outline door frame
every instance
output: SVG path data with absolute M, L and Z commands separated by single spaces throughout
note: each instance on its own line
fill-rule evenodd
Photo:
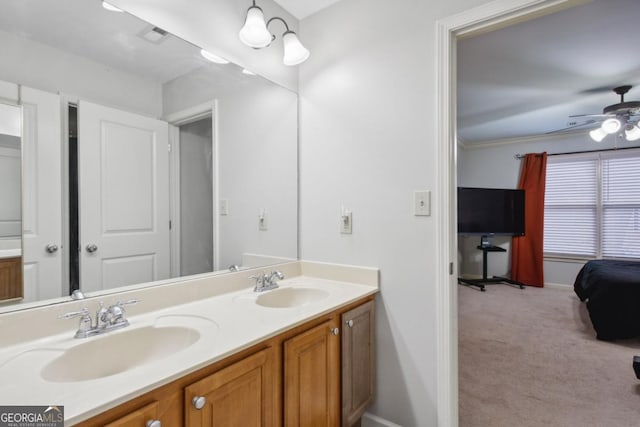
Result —
M 487 32 L 587 3 L 593 0 L 494 0 L 494 1 L 443 19 L 436 22 L 436 112 L 435 129 L 437 146 L 436 182 L 438 197 L 437 203 L 438 245 L 436 304 L 437 368 L 437 415 L 439 427 L 456 427 L 458 423 L 458 314 L 457 273 L 457 202 L 456 198 L 457 176 L 456 55 L 457 40 Z
M 180 226 L 180 205 L 179 201 L 180 187 L 180 158 L 179 127 L 205 118 L 211 117 L 213 127 L 211 144 L 212 160 L 212 198 L 213 204 L 212 209 L 213 271 L 220 270 L 219 237 L 219 205 L 218 196 L 219 192 L 218 163 L 219 158 L 218 151 L 218 101 L 215 99 L 190 108 L 166 115 L 163 119 L 169 123 L 169 143 L 171 147 L 169 171 L 170 175 L 170 206 L 171 226 L 170 235 L 171 277 L 180 276 L 181 255 L 180 246 L 181 231 Z

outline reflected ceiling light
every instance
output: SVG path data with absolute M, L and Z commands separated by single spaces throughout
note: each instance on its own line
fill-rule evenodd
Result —
M 211 62 L 219 64 L 227 64 L 230 62 L 229 61 L 219 56 L 209 52 L 205 49 L 201 49 L 200 54 L 206 59 Z
M 123 12 L 123 10 L 117 7 L 112 5 L 109 3 L 105 1 L 102 1 L 102 7 L 107 10 L 114 12 Z
M 625 135 L 627 140 L 630 141 L 635 141 L 640 139 L 640 129 L 637 124 L 635 125 L 629 125 L 625 131 Z
M 248 75 L 253 76 L 257 75 L 255 73 L 245 68 L 242 71 L 242 73 Z
M 253 0 L 253 4 L 248 10 L 244 25 L 240 31 L 239 36 L 240 40 L 247 46 L 258 49 L 269 46 L 276 37 L 269 32 L 268 27 L 274 20 L 282 21 L 286 29 L 282 36 L 284 49 L 283 63 L 288 66 L 292 66 L 297 65 L 307 60 L 310 55 L 309 50 L 304 47 L 298 38 L 295 32 L 289 29 L 288 25 L 284 19 L 279 17 L 274 17 L 268 20 L 265 25 L 264 16 L 262 10 L 255 4 L 255 0 Z

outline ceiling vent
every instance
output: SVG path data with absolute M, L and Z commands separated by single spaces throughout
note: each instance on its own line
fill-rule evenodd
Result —
M 158 27 L 153 26 L 149 26 L 137 35 L 150 43 L 159 44 L 161 43 L 171 34 L 166 31 Z

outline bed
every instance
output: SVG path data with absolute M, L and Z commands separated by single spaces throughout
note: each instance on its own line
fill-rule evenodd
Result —
M 627 339 L 640 336 L 640 262 L 607 260 L 595 260 L 587 262 L 579 272 L 574 283 L 574 289 L 581 301 L 586 301 L 588 311 L 598 339 L 605 340 Z

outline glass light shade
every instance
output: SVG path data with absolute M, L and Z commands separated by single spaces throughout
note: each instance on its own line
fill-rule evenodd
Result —
M 102 2 L 102 7 L 107 10 L 114 12 L 123 12 L 123 10 L 117 7 L 112 5 L 109 3 L 105 1 Z
M 611 118 L 604 121 L 601 126 L 601 129 L 608 134 L 613 134 L 619 131 L 621 127 L 621 121 L 616 118 Z
M 589 134 L 592 139 L 597 142 L 601 142 L 608 134 L 602 128 L 599 128 L 592 130 Z
M 284 53 L 283 62 L 286 65 L 290 66 L 297 65 L 307 60 L 310 55 L 310 53 L 301 43 L 294 32 L 288 30 L 283 36 Z
M 255 48 L 263 48 L 269 45 L 272 40 L 272 35 L 267 29 L 262 10 L 258 6 L 253 6 L 248 9 L 245 23 L 239 33 L 240 40 L 247 46 Z
M 635 141 L 639 139 L 640 139 L 640 129 L 637 124 L 625 130 L 625 135 L 627 140 L 630 141 Z
M 203 57 L 209 61 L 219 64 L 227 64 L 230 62 L 229 61 L 217 55 L 213 54 L 209 52 L 204 49 L 203 48 L 200 53 Z

